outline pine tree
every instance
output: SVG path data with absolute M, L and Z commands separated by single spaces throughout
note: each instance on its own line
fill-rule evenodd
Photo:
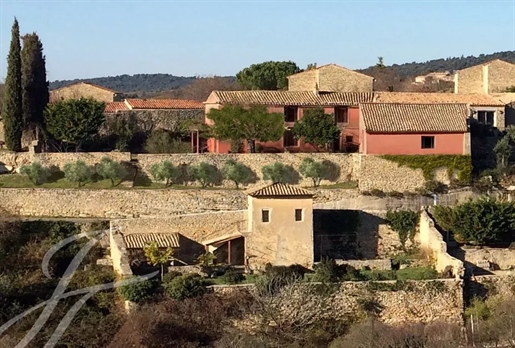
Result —
M 41 128 L 43 124 L 43 113 L 45 108 L 48 103 L 49 99 L 48 83 L 46 79 L 46 69 L 45 58 L 43 54 L 43 46 L 37 34 L 33 33 L 22 36 L 23 42 L 23 47 L 21 52 L 22 70 L 22 83 L 23 117 L 23 124 L 25 129 L 33 130 L 37 128 Z
M 21 151 L 21 140 L 23 128 L 22 120 L 22 99 L 21 76 L 21 50 L 20 43 L 19 26 L 18 22 L 15 18 L 12 28 L 12 36 L 8 58 L 8 67 L 5 82 L 5 91 L 2 114 L 4 124 L 5 136 L 5 141 L 7 149 L 14 151 Z

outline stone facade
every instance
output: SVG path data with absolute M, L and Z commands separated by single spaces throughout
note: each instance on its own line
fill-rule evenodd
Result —
M 274 154 L 270 153 L 268 154 L 204 154 L 200 155 L 196 154 L 153 154 L 149 155 L 145 154 L 137 155 L 138 163 L 144 173 L 150 176 L 150 169 L 153 164 L 166 160 L 170 161 L 176 165 L 195 165 L 202 162 L 206 162 L 215 166 L 220 170 L 222 169 L 227 160 L 232 159 L 246 165 L 255 175 L 255 181 L 246 186 L 251 187 L 261 186 L 265 184 L 262 180 L 262 167 L 276 162 L 280 162 L 286 165 L 294 168 L 294 183 L 304 186 L 312 186 L 312 179 L 305 179 L 298 173 L 298 169 L 304 158 L 309 157 L 327 163 L 328 172 L 327 179 L 321 181 L 321 185 L 327 185 L 356 179 L 353 175 L 356 171 L 354 167 L 355 162 L 352 154 L 342 154 L 320 153 L 315 155 L 304 153 L 280 153 Z M 230 188 L 234 187 L 233 182 L 221 182 L 221 186 Z
M 507 88 L 514 85 L 515 75 L 515 65 L 498 59 L 484 64 L 478 65 L 458 71 L 455 75 L 455 93 L 475 93 L 488 94 L 504 92 Z
M 293 91 L 309 91 L 332 92 L 373 92 L 373 77 L 356 72 L 339 66 L 334 64 L 329 64 L 314 69 L 288 76 L 288 90 Z
M 419 222 L 419 231 L 418 238 L 422 249 L 429 251 L 432 257 L 436 271 L 441 273 L 447 270 L 451 270 L 453 275 L 457 278 L 464 275 L 464 263 L 461 261 L 451 256 L 447 251 L 447 245 L 443 240 L 443 236 L 436 228 L 433 221 L 426 211 L 422 211 Z
M 109 89 L 91 84 L 82 82 L 74 84 L 54 90 L 50 92 L 50 100 L 55 101 L 71 99 L 78 99 L 82 97 L 87 98 L 92 98 L 98 101 L 109 103 L 107 102 L 119 101 L 123 98 L 121 94 Z
M 469 283 L 469 298 L 478 297 L 484 297 L 499 296 L 505 299 L 512 298 L 515 294 L 515 274 L 509 274 L 505 275 L 489 275 L 477 276 L 473 277 Z
M 4 152 L 0 152 L 0 163 L 18 170 L 21 166 L 29 164 L 33 162 L 40 162 L 42 165 L 50 167 L 52 169 L 62 169 L 64 164 L 81 160 L 85 162 L 89 165 L 94 165 L 100 162 L 103 157 L 107 157 L 117 162 L 130 161 L 131 155 L 127 152 L 73 152 L 67 153 L 63 152 L 59 153 L 38 153 L 22 152 L 16 153 L 15 152 Z
M 133 274 L 128 257 L 126 245 L 121 234 L 117 233 L 118 232 L 111 227 L 109 234 L 109 244 L 110 254 L 114 271 L 121 277 L 130 276 Z
M 507 248 L 491 248 L 487 247 L 481 248 L 462 248 L 464 255 L 464 261 L 473 265 L 477 265 L 478 261 L 482 261 L 484 260 L 489 261 L 493 265 L 495 269 L 506 270 L 510 269 L 515 268 L 515 250 Z
M 140 129 L 148 132 L 161 129 L 173 132 L 180 132 L 182 123 L 187 120 L 202 121 L 204 117 L 204 110 L 200 109 L 160 109 L 152 110 L 141 110 L 119 111 L 115 113 L 106 113 L 106 119 L 108 123 L 115 122 L 119 119 L 123 119 L 128 120 L 133 118 Z
M 306 310 L 312 308 L 317 311 L 319 318 L 342 319 L 364 315 L 363 305 L 373 303 L 380 309 L 378 319 L 387 324 L 397 324 L 418 322 L 427 323 L 442 321 L 462 325 L 463 321 L 462 315 L 464 307 L 463 298 L 463 285 L 461 281 L 451 280 L 438 280 L 434 281 L 409 281 L 405 283 L 403 288 L 395 290 L 379 290 L 391 286 L 396 282 L 343 282 L 337 290 L 331 295 L 331 299 L 328 301 L 331 305 L 326 308 L 322 308 L 311 302 L 317 300 L 303 297 L 302 287 L 297 292 L 293 291 L 287 302 L 290 309 L 298 306 Z M 252 291 L 253 285 L 217 286 L 210 287 L 216 293 L 245 292 Z M 297 285 L 301 287 L 309 285 Z M 375 284 L 378 290 L 374 289 Z M 244 320 L 253 320 L 249 318 Z

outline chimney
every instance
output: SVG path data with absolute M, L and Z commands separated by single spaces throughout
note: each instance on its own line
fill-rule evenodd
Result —
M 319 90 L 318 83 L 315 83 L 315 86 L 313 90 L 313 92 L 317 97 L 319 94 Z

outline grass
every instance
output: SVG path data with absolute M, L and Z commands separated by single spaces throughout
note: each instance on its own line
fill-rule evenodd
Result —
M 324 189 L 354 189 L 358 188 L 358 183 L 355 181 L 346 181 L 348 182 L 337 183 L 329 185 L 321 185 L 317 188 Z
M 18 174 L 8 174 L 0 175 L 0 187 L 3 188 L 79 188 L 77 183 L 71 182 L 67 180 L 59 173 L 54 173 L 45 184 L 38 185 L 34 185 L 27 176 Z M 80 188 L 93 189 L 107 189 L 112 188 L 110 180 L 102 180 L 92 181 L 81 185 Z M 115 188 L 120 188 L 120 186 L 116 186 Z

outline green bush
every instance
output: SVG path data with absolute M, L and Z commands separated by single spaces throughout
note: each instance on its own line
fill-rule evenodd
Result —
M 49 168 L 43 166 L 38 162 L 33 162 L 33 163 L 20 167 L 20 174 L 28 176 L 31 181 L 34 185 L 40 185 L 46 182 L 51 175 Z
M 333 259 L 323 258 L 319 263 L 315 265 L 314 270 L 315 272 L 313 277 L 313 281 L 322 282 L 335 282 L 339 280 L 340 276 L 340 272 L 339 267 Z
M 155 282 L 151 280 L 143 280 L 138 282 L 132 283 L 118 288 L 119 293 L 121 294 L 124 299 L 133 302 L 140 304 L 148 301 L 152 298 L 155 291 Z
M 401 245 L 404 250 L 405 248 L 405 244 L 408 238 L 414 243 L 414 238 L 418 224 L 419 218 L 419 213 L 414 211 L 405 210 L 401 210 L 393 211 L 389 210 L 386 215 L 386 219 L 388 224 L 391 229 L 398 233 Z
M 439 194 L 443 194 L 447 192 L 447 186 L 441 182 L 433 180 L 429 180 L 431 181 L 427 181 L 424 186 L 427 191 L 432 193 Z
M 170 271 L 164 275 L 162 279 L 162 283 L 168 283 L 172 281 L 174 279 L 183 275 L 181 272 L 175 271 Z
M 242 282 L 245 278 L 243 274 L 242 273 L 235 270 L 229 270 L 222 276 L 222 280 L 227 284 L 237 284 Z
M 433 214 L 439 226 L 452 233 L 458 242 L 470 242 L 475 244 L 484 245 L 500 242 L 512 242 L 515 228 L 515 205 L 512 203 L 494 199 L 495 198 L 482 198 L 477 200 L 470 200 L 453 207 L 444 207 L 436 206 Z
M 79 187 L 80 185 L 90 180 L 93 174 L 93 168 L 87 165 L 84 161 L 78 160 L 78 161 L 64 164 L 63 170 L 65 177 L 68 181 L 77 183 Z
M 241 163 L 237 162 L 233 160 L 228 160 L 222 169 L 222 174 L 225 179 L 234 182 L 237 190 L 240 184 L 246 184 L 251 180 L 252 176 L 252 172 L 248 167 Z
M 104 179 L 108 179 L 111 181 L 111 185 L 114 187 L 116 181 L 121 181 L 125 177 L 127 173 L 124 167 L 121 163 L 113 161 L 113 160 L 107 157 L 103 157 L 100 162 L 97 166 L 96 170 L 99 176 Z
M 218 176 L 217 168 L 214 166 L 205 162 L 201 162 L 200 164 L 193 166 L 188 167 L 188 174 L 193 181 L 198 181 L 201 185 L 202 189 L 208 186 L 216 183 Z
M 203 280 L 200 275 L 196 274 L 188 274 L 173 278 L 170 282 L 164 284 L 164 288 L 166 293 L 172 298 L 178 300 L 183 300 L 187 298 L 191 298 L 196 297 L 202 295 L 206 292 L 206 288 Z
M 306 178 L 312 179 L 314 188 L 320 185 L 321 180 L 325 177 L 326 173 L 326 168 L 322 162 L 313 160 L 313 158 L 307 157 L 303 159 L 303 160 L 299 167 L 299 173 L 303 175 Z
M 438 278 L 438 274 L 434 268 L 428 267 L 415 267 L 411 268 L 407 268 L 401 269 L 396 272 L 396 276 L 398 280 L 421 280 L 436 279 Z
M 160 130 L 156 130 L 150 135 L 146 141 L 145 148 L 146 152 L 153 154 L 172 153 L 191 153 L 191 144 L 181 141 L 181 139 L 166 131 Z
M 280 162 L 276 162 L 269 165 L 265 165 L 262 169 L 263 179 L 272 181 L 272 183 L 284 183 L 289 181 L 290 179 L 292 168 L 287 166 Z
M 153 164 L 150 169 L 150 173 L 155 181 L 165 181 L 165 187 L 170 185 L 177 181 L 180 175 L 180 170 L 174 164 L 166 160 L 159 163 Z

